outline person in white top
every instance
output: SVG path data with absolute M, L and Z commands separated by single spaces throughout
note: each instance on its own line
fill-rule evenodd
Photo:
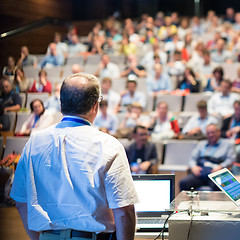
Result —
M 218 116 L 225 118 L 228 117 L 234 113 L 233 105 L 236 100 L 239 100 L 239 95 L 234 93 L 231 93 L 231 89 L 232 83 L 228 80 L 222 80 L 221 84 L 220 85 L 220 92 L 215 92 L 208 101 L 208 105 L 209 113 L 213 115 Z
M 135 216 L 134 205 L 138 200 L 131 175 L 128 162 L 124 148 L 117 139 L 91 126 L 97 114 L 101 99 L 99 81 L 95 76 L 85 73 L 79 73 L 70 76 L 64 80 L 61 89 L 61 110 L 64 116 L 61 122 L 47 129 L 40 131 L 31 137 L 24 149 L 17 167 L 10 196 L 16 201 L 16 206 L 21 216 L 26 230 L 32 240 L 38 239 L 39 235 L 41 240 L 52 239 L 60 239 L 64 240 L 73 239 L 77 240 L 84 239 L 107 239 L 130 240 L 134 239 L 135 225 Z
M 103 78 L 101 84 L 101 90 L 102 96 L 103 96 L 105 100 L 107 100 L 108 105 L 108 109 L 113 112 L 116 113 L 118 110 L 118 106 L 120 102 L 121 98 L 119 93 L 115 92 L 112 88 L 112 82 L 111 78 Z
M 54 118 L 52 113 L 44 108 L 44 106 L 43 102 L 39 99 L 35 99 L 30 103 L 30 107 L 32 112 L 28 119 L 24 122 L 20 131 L 18 134 L 21 135 L 25 135 L 27 136 L 31 134 L 31 135 L 54 124 Z
M 111 62 L 109 56 L 107 54 L 103 54 L 101 58 L 101 62 L 99 64 L 98 68 L 95 73 L 95 76 L 102 78 L 108 77 L 112 79 L 116 79 L 120 78 L 120 72 L 119 67 L 115 64 Z

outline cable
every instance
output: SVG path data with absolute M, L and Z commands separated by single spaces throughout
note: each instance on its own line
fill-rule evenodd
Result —
M 168 221 L 168 220 L 173 213 L 173 212 L 170 214 L 169 214 L 165 221 L 163 225 L 163 227 L 161 231 L 157 237 L 153 239 L 155 240 L 158 239 L 162 234 L 162 240 L 164 240 L 164 231 L 166 228 L 166 224 Z
M 190 240 L 190 235 L 192 224 L 193 220 L 192 222 L 193 218 L 193 211 L 194 210 L 190 209 L 189 214 L 191 216 L 190 221 L 188 232 L 187 236 L 187 240 Z

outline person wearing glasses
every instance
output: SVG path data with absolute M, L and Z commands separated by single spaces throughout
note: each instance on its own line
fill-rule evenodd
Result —
M 30 138 L 23 151 L 17 167 L 11 192 L 11 196 L 16 202 L 16 206 L 21 216 L 26 230 L 32 240 L 60 239 L 64 240 L 73 239 L 77 240 L 88 239 L 107 239 L 130 240 L 134 239 L 135 225 L 135 214 L 134 205 L 138 200 L 131 175 L 128 162 L 124 148 L 117 139 L 108 134 L 104 133 L 93 127 L 92 123 L 96 117 L 101 99 L 99 81 L 95 76 L 85 73 L 78 73 L 68 77 L 63 81 L 60 92 L 61 110 L 64 116 L 61 122 L 37 133 Z

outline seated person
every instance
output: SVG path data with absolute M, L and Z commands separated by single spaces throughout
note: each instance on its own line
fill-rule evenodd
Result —
M 231 140 L 219 138 L 221 137 L 221 131 L 215 124 L 211 124 L 206 127 L 206 132 L 207 140 L 203 140 L 199 142 L 193 151 L 191 155 L 189 165 L 192 173 L 180 181 L 180 190 L 190 190 L 193 186 L 193 188 L 197 189 L 203 186 L 208 186 L 212 188 L 212 190 L 218 190 L 214 183 L 208 178 L 208 174 L 219 170 L 223 168 L 228 167 L 234 162 L 236 157 L 234 149 L 234 145 Z
M 102 96 L 103 96 L 106 101 L 107 99 L 108 105 L 108 109 L 113 112 L 116 113 L 118 111 L 118 107 L 121 98 L 119 93 L 118 93 L 112 89 L 112 82 L 111 78 L 103 78 L 101 84 L 101 90 Z
M 213 75 L 212 77 L 208 79 L 207 84 L 204 90 L 204 91 L 208 91 L 213 92 L 216 90 L 219 90 L 220 88 L 221 81 L 223 80 L 224 72 L 222 67 L 216 67 L 213 71 Z
M 156 115 L 153 119 L 151 126 L 152 132 L 151 137 L 153 141 L 163 140 L 166 139 L 170 139 L 176 137 L 177 135 L 180 131 L 177 120 L 170 117 L 170 114 L 168 114 L 168 104 L 165 102 L 160 102 L 157 104 Z
M 40 130 L 44 129 L 48 127 L 54 123 L 54 119 L 52 114 L 47 111 L 49 110 L 45 110 L 44 106 L 42 101 L 38 99 L 34 99 L 30 104 L 31 112 L 32 112 L 28 119 L 27 120 L 23 125 L 20 131 L 21 132 L 16 133 L 16 135 L 24 135 L 28 136 L 31 134 L 33 134 Z
M 132 54 L 131 53 L 128 57 L 128 59 L 127 68 L 121 73 L 121 77 L 125 77 L 129 78 L 132 74 L 133 75 L 137 77 L 142 77 L 146 76 L 146 72 L 144 67 L 140 65 L 138 65 L 137 60 L 137 59 L 136 55 Z
M 56 43 L 50 43 L 49 48 L 50 51 L 46 55 L 43 59 L 40 64 L 41 68 L 48 67 L 46 68 L 57 66 L 62 66 L 64 62 L 64 56 L 60 53 L 57 52 L 57 50 Z
M 0 131 L 9 131 L 10 129 L 10 119 L 8 115 L 4 113 L 4 109 L 2 104 L 0 104 Z
M 234 102 L 237 100 L 239 100 L 239 96 L 235 93 L 231 93 L 231 87 L 232 85 L 230 81 L 228 80 L 222 80 L 220 86 L 220 91 L 218 92 L 214 92 L 211 97 L 208 101 L 208 105 L 209 113 L 215 116 L 219 116 L 225 118 L 226 118 L 232 115 L 234 111 L 233 106 Z
M 133 131 L 134 142 L 125 148 L 131 169 L 132 174 L 133 173 L 149 173 L 151 169 L 152 165 L 157 164 L 158 159 L 157 152 L 155 144 L 148 141 L 149 136 L 148 129 L 143 126 L 139 125 L 136 125 Z
M 72 74 L 74 74 L 82 72 L 82 70 L 79 64 L 73 64 L 71 70 L 72 70 Z
M 208 114 L 207 107 L 207 102 L 204 100 L 200 100 L 197 104 L 198 114 L 195 115 L 190 118 L 187 123 L 182 130 L 182 133 L 190 137 L 193 136 L 204 136 L 205 138 L 206 132 L 206 126 L 208 126 L 210 124 L 218 124 L 218 120 L 214 117 Z
M 35 67 L 37 67 L 37 60 L 36 56 L 29 54 L 29 50 L 27 46 L 22 46 L 21 49 L 21 56 L 19 60 L 18 61 L 17 66 L 21 68 L 30 66 Z
M 13 87 L 15 91 L 15 92 L 22 93 L 27 92 L 30 86 L 30 82 L 29 79 L 25 78 L 24 72 L 22 68 L 17 68 L 15 72 L 13 83 Z
M 16 93 L 13 89 L 12 85 L 10 81 L 6 79 L 2 80 L 3 90 L 0 96 L 0 103 L 2 106 L 4 110 L 4 112 L 12 111 L 16 112 L 20 110 L 21 106 L 21 98 L 18 93 Z
M 138 102 L 133 102 L 129 107 L 129 111 L 126 112 L 124 120 L 121 122 L 119 128 L 132 128 L 136 126 L 137 125 L 141 125 L 147 127 L 149 127 L 149 124 L 150 120 L 148 115 L 146 115 L 142 114 L 143 110 L 141 106 Z
M 105 78 L 107 77 L 113 79 L 118 79 L 120 76 L 120 71 L 118 65 L 111 62 L 110 61 L 109 55 L 105 54 L 103 54 L 101 58 L 101 62 L 99 64 L 98 68 L 95 73 L 94 75 L 101 78 Z
M 38 93 L 47 92 L 51 94 L 52 88 L 51 81 L 50 83 L 47 79 L 47 72 L 43 69 L 39 71 L 39 76 L 38 81 L 35 80 L 33 84 L 30 88 L 28 92 L 34 92 Z
M 79 42 L 79 38 L 78 38 L 77 34 L 73 34 L 71 38 L 71 44 L 69 44 L 68 49 L 68 55 L 71 56 L 76 56 L 83 52 L 86 52 L 87 48 L 85 45 Z
M 2 75 L 4 79 L 7 79 L 11 81 L 12 82 L 14 78 L 15 71 L 16 69 L 15 60 L 11 55 L 10 57 L 9 55 L 8 60 L 7 66 L 4 66 L 3 68 Z
M 108 104 L 106 100 L 102 100 L 100 103 L 100 110 L 97 115 L 93 123 L 93 125 L 100 129 L 107 129 L 107 132 L 112 135 L 114 135 L 115 134 L 118 127 L 118 120 L 114 113 L 113 113 L 110 111 L 108 111 Z
M 169 75 L 162 72 L 162 65 L 160 64 L 155 64 L 154 67 L 154 73 L 149 76 L 146 80 L 147 88 L 147 93 L 150 95 L 156 96 L 159 94 L 170 93 L 168 92 L 172 91 L 172 84 Z
M 138 102 L 142 107 L 143 108 L 145 108 L 146 104 L 146 97 L 144 92 L 138 91 L 137 90 L 137 81 L 133 80 L 127 80 L 126 87 L 127 89 L 121 93 L 121 97 L 120 106 L 124 108 L 124 107 L 128 106 L 134 102 Z
M 177 87 L 177 89 L 183 90 L 187 90 L 192 93 L 201 91 L 200 90 L 200 84 L 198 80 L 196 80 L 195 74 L 191 68 L 186 68 L 184 72 L 183 79 L 184 80 L 180 81 Z
M 60 112 L 60 95 L 61 83 L 57 83 L 55 86 L 55 90 L 53 95 L 48 98 L 44 104 L 46 110 L 47 108 L 48 110 L 48 111 L 53 113 Z

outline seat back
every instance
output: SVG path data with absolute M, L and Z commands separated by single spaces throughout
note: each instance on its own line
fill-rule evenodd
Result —
M 29 138 L 30 137 L 7 137 L 6 142 L 4 153 L 3 157 L 7 157 L 6 156 L 13 153 L 14 152 L 16 154 L 21 154 L 23 149 Z
M 16 112 L 8 112 L 6 113 L 9 117 L 10 121 L 10 127 L 9 131 L 12 132 L 14 131 L 16 122 Z
M 180 112 L 182 107 L 182 96 L 174 95 L 158 95 L 156 101 L 156 107 L 158 103 L 163 101 L 164 103 L 165 101 L 168 105 L 168 110 L 174 112 Z
M 15 133 L 20 131 L 22 127 L 22 126 L 24 123 L 29 117 L 30 113 L 28 112 L 18 112 L 17 117 L 15 131 Z
M 30 104 L 33 100 L 38 99 L 39 99 L 44 103 L 47 99 L 49 97 L 49 93 L 28 93 L 27 95 L 26 108 L 29 109 L 30 109 Z
M 197 112 L 197 106 L 196 106 L 199 101 L 202 100 L 208 101 L 208 100 L 211 96 L 211 94 L 207 93 L 192 93 L 190 94 L 185 96 L 185 100 L 184 104 L 183 111 L 188 112 L 186 111 L 191 112 Z
M 164 165 L 174 165 L 187 166 L 189 163 L 190 158 L 192 151 L 195 147 L 197 143 L 197 140 L 190 140 L 192 141 L 184 140 L 168 140 L 165 146 L 164 162 L 163 160 Z

